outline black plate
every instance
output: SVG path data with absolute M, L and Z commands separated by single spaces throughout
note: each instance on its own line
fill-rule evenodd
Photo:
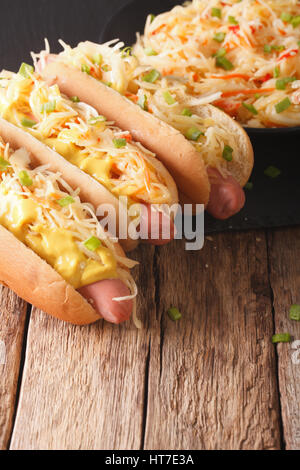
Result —
M 298 149 L 300 134 L 300 127 L 278 129 L 258 129 L 250 128 L 246 129 L 254 148 L 255 156 L 255 167 L 251 179 L 253 190 L 246 190 L 247 201 L 243 210 L 237 215 L 226 221 L 218 221 L 207 215 L 206 220 L 206 232 L 274 227 L 300 224 L 300 212 L 299 208 L 300 196 L 300 153 Z M 135 41 L 137 31 L 142 33 L 147 15 L 151 13 L 156 14 L 169 10 L 181 2 L 169 0 L 153 0 L 149 2 L 143 2 L 139 0 L 134 0 L 114 14 L 108 22 L 101 35 L 100 42 L 104 42 L 116 38 L 124 41 L 126 45 L 132 45 Z M 271 179 L 264 174 L 264 170 L 271 165 L 281 170 L 281 175 L 275 179 Z

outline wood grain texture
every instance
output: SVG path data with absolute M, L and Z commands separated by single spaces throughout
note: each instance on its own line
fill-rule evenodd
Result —
M 1 286 L 0 289 L 0 449 L 6 449 L 9 441 L 12 430 L 18 379 L 20 371 L 21 354 L 26 315 L 26 303 L 18 298 L 14 293 L 7 288 Z
M 65 324 L 50 317 L 39 311 L 33 311 L 29 329 L 25 364 L 19 404 L 11 445 L 11 449 L 140 449 L 143 431 L 145 372 L 149 348 L 148 317 L 155 316 L 154 289 L 154 281 L 151 269 L 154 249 L 142 246 L 137 255 L 141 262 L 140 267 L 135 270 L 139 281 L 140 289 L 138 309 L 146 328 L 139 332 L 131 322 L 118 327 L 101 321 L 89 327 L 77 327 Z
M 275 352 L 270 342 L 273 326 L 267 270 L 267 254 L 264 234 L 259 232 L 253 233 L 215 235 L 212 242 L 207 242 L 203 252 L 185 253 L 182 246 L 173 244 L 160 250 L 157 259 L 158 285 L 158 315 L 161 332 L 151 336 L 151 346 L 145 449 L 278 449 L 280 445 L 279 415 L 275 365 Z M 175 325 L 164 314 L 169 305 L 176 305 L 183 313 L 183 319 Z
M 37 311 L 33 313 L 29 329 L 27 351 L 19 404 L 11 445 L 12 449 L 167 449 L 274 449 L 280 447 L 280 433 L 275 361 L 275 351 L 270 342 L 273 326 L 267 270 L 267 254 L 264 234 L 249 233 L 220 235 L 208 242 L 202 252 L 185 252 L 183 242 L 175 242 L 167 247 L 156 249 L 144 246 L 136 253 L 142 263 L 137 273 L 140 291 L 139 310 L 144 322 L 144 329 L 138 332 L 132 324 L 115 327 L 102 322 L 87 328 L 73 327 L 54 320 Z M 171 305 L 177 306 L 183 313 L 183 319 L 175 325 L 165 314 Z
M 274 299 L 274 312 L 276 333 L 289 332 L 292 337 L 292 344 L 277 344 L 279 381 L 284 437 L 287 450 L 300 450 L 300 322 L 290 320 L 289 315 L 289 309 L 292 304 L 300 304 L 300 267 L 299 263 L 300 249 L 300 228 L 285 230 L 277 230 L 269 233 L 268 237 L 269 241 L 270 278 Z M 298 344 L 293 342 L 298 340 Z

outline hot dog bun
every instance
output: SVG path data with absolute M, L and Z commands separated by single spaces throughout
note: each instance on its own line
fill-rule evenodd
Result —
M 155 153 L 168 170 L 176 182 L 181 193 L 194 202 L 206 204 L 209 200 L 210 184 L 203 160 L 199 158 L 199 154 L 180 132 L 154 116 L 146 112 L 111 88 L 96 80 L 87 74 L 54 60 L 49 62 L 41 71 L 43 79 L 52 84 L 57 83 L 62 92 L 70 96 L 76 95 L 81 100 L 93 106 L 97 111 L 116 123 L 120 128 L 129 130 L 134 138 Z
M 73 165 L 60 155 L 26 132 L 10 123 L 2 118 L 0 118 L 0 133 L 4 139 L 10 143 L 14 148 L 24 147 L 32 156 L 32 163 L 36 165 L 46 164 L 50 164 L 52 170 L 56 172 L 60 172 L 73 189 L 81 187 L 80 195 L 82 200 L 90 203 L 96 208 L 101 204 L 111 204 L 115 209 L 117 214 L 124 211 L 124 216 L 128 208 L 119 206 L 119 200 L 100 183 L 77 167 Z M 167 171 L 161 163 L 157 159 L 153 157 L 150 162 L 159 170 L 166 180 L 175 204 L 178 198 L 176 185 Z M 125 251 L 130 251 L 136 248 L 139 242 L 129 238 L 120 241 Z M 117 216 L 117 225 L 119 220 Z
M 234 137 L 236 146 L 235 149 L 234 159 L 230 162 L 224 161 L 223 165 L 242 187 L 247 183 L 252 171 L 254 163 L 254 155 L 252 146 L 249 138 L 242 126 L 223 111 L 211 105 L 207 104 L 208 105 L 194 106 L 190 106 L 193 112 L 203 118 L 209 118 L 226 127 L 229 133 Z
M 59 319 L 78 325 L 83 325 L 93 323 L 101 318 L 88 302 L 49 265 L 30 249 L 28 248 L 6 229 L 0 225 L 0 282 L 11 289 L 19 296 L 51 315 Z

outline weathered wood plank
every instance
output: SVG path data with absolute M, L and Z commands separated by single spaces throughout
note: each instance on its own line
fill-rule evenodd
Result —
M 6 449 L 12 432 L 13 419 L 17 389 L 18 379 L 20 371 L 21 354 L 26 315 L 26 303 L 18 298 L 13 292 L 4 287 L 0 287 L 0 382 L 0 449 Z
M 145 449 L 280 449 L 280 433 L 275 355 L 270 339 L 273 332 L 273 325 L 268 278 L 266 241 L 264 233 L 252 232 L 251 233 L 215 235 L 201 252 L 185 252 L 180 242 L 161 249 L 157 257 L 157 269 L 159 285 L 159 298 L 158 317 L 161 323 L 161 335 L 156 332 L 151 337 L 151 348 L 145 444 Z M 177 306 L 183 312 L 183 317 L 176 325 L 164 314 L 171 305 Z
M 288 450 L 300 450 L 300 343 L 296 344 L 294 341 L 300 340 L 300 323 L 295 321 L 290 320 L 289 315 L 290 306 L 295 303 L 300 304 L 300 267 L 299 263 L 300 253 L 300 228 L 293 228 L 295 229 L 270 231 L 268 236 L 269 242 L 270 266 L 270 279 L 274 297 L 274 301 L 275 323 L 276 333 L 289 332 L 292 336 L 292 344 L 277 344 L 280 395 L 285 443 Z
M 154 281 L 152 270 L 154 248 L 142 247 L 133 258 L 140 258 L 141 264 L 135 271 L 140 290 L 138 310 L 145 325 L 144 330 L 138 331 L 132 323 L 120 326 L 113 326 L 101 321 L 89 327 L 75 327 L 53 319 L 39 311 L 33 310 L 29 329 L 25 364 L 19 404 L 10 449 L 139 449 L 142 444 L 145 384 L 144 380 L 149 346 L 148 317 L 155 316 Z

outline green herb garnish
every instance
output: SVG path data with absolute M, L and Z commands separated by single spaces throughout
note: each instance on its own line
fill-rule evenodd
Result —
M 168 312 L 167 312 L 170 319 L 175 322 L 182 318 L 182 316 L 180 312 L 176 307 L 173 307 L 169 309 Z
M 272 336 L 272 343 L 286 343 L 291 341 L 291 335 L 288 333 L 279 333 L 281 334 L 276 334 Z

